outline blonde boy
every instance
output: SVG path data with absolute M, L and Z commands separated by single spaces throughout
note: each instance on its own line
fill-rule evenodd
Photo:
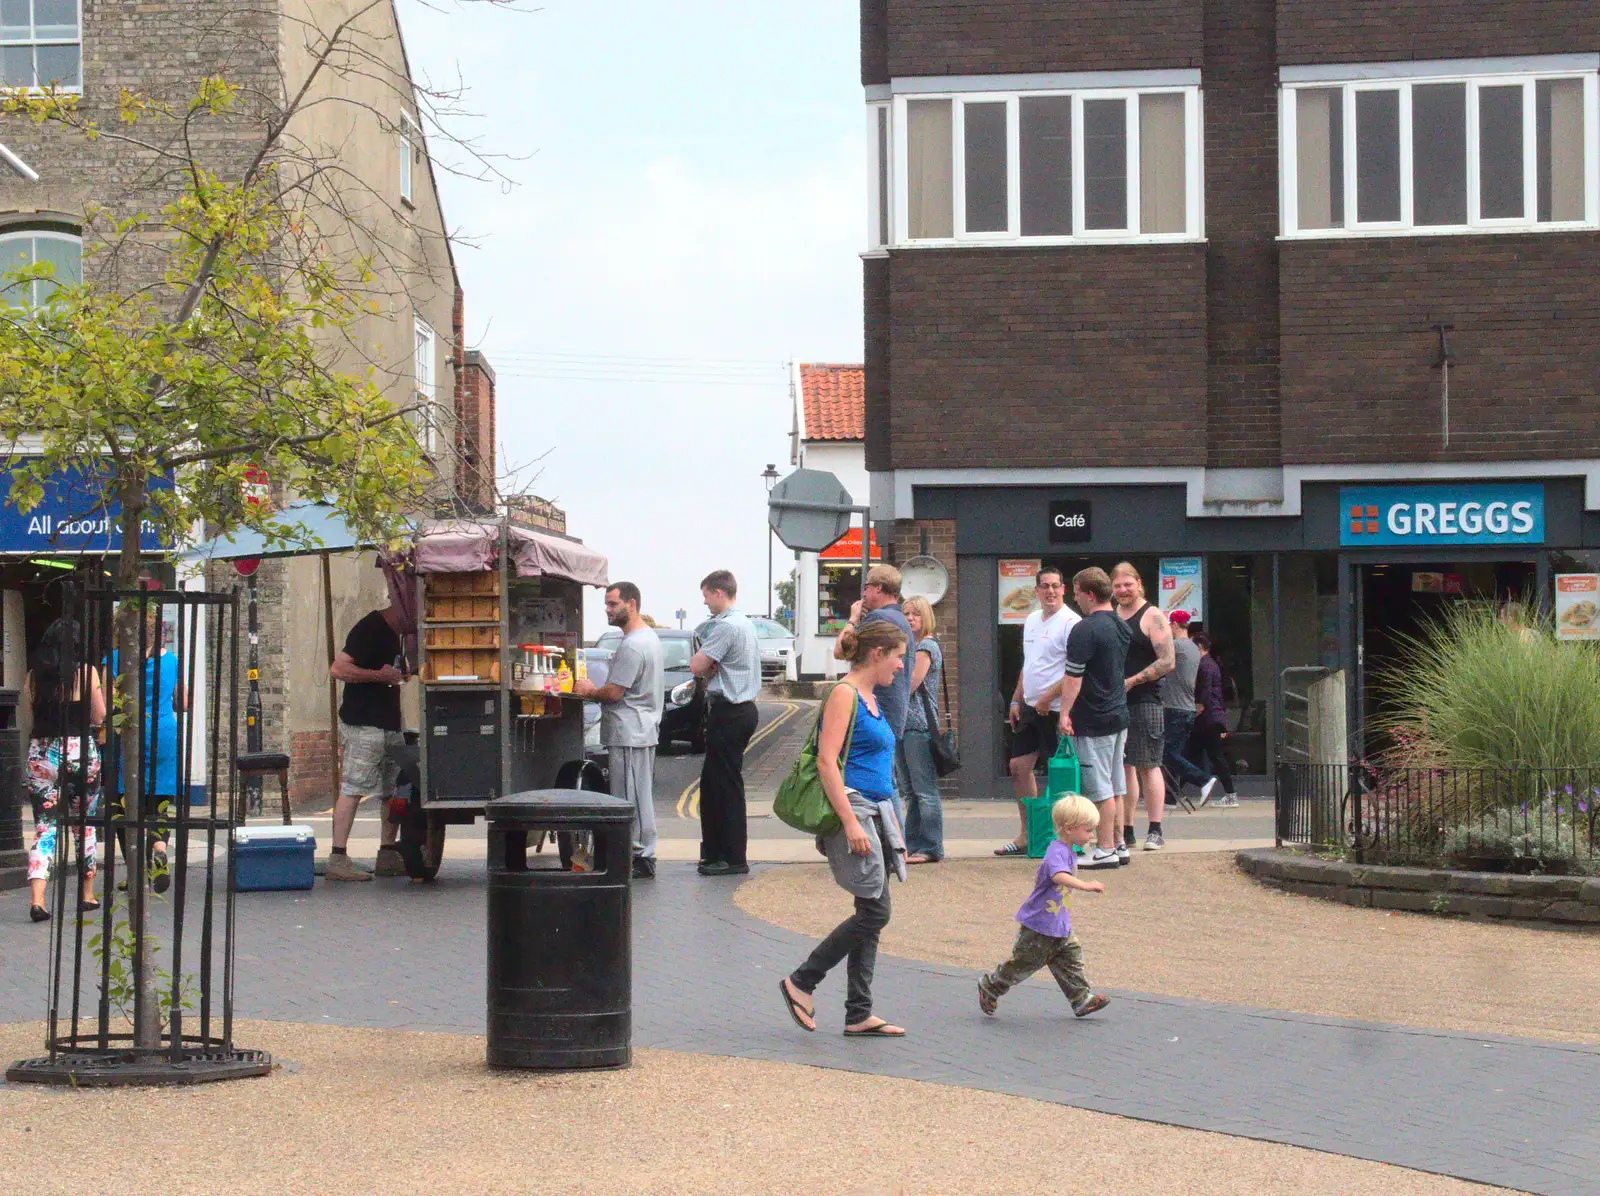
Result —
M 1084 974 L 1081 947 L 1072 930 L 1069 907 L 1071 890 L 1096 893 L 1105 891 L 1102 883 L 1078 879 L 1073 846 L 1087 844 L 1094 838 L 1101 817 L 1095 805 L 1080 795 L 1067 795 L 1055 803 L 1051 811 L 1057 838 L 1048 848 L 1038 870 L 1033 891 L 1018 910 L 1016 918 L 1021 925 L 1011 958 L 978 982 L 979 1006 L 985 1014 L 994 1015 L 999 997 L 1043 967 L 1047 967 L 1070 1002 L 1077 1018 L 1086 1016 L 1106 1007 L 1110 998 L 1092 993 Z

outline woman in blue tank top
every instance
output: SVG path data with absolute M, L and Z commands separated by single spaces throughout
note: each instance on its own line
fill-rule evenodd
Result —
M 871 988 L 879 937 L 890 916 L 888 877 L 891 870 L 904 880 L 904 840 L 893 808 L 895 734 L 874 696 L 875 688 L 889 685 L 904 666 L 905 634 L 888 622 L 873 622 L 840 633 L 837 653 L 852 664 L 849 674 L 825 698 L 818 731 L 817 768 L 823 788 L 842 826 L 819 840 L 838 884 L 854 897 L 855 912 L 832 932 L 792 974 L 780 981 L 780 992 L 792 1018 L 806 1031 L 816 1030 L 816 1008 L 811 995 L 832 967 L 848 959 L 845 1035 L 852 1037 L 902 1037 L 906 1031 L 873 1015 Z

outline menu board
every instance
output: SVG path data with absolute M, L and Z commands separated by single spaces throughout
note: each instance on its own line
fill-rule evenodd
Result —
M 1164 558 L 1159 561 L 1158 578 L 1159 607 L 1163 613 L 1169 614 L 1180 609 L 1188 612 L 1191 622 L 1204 622 L 1204 586 L 1203 557 Z
M 1003 625 L 1024 623 L 1030 613 L 1040 609 L 1036 592 L 1036 578 L 1042 562 L 1036 559 L 1001 559 L 998 564 L 998 622 Z
M 1580 574 L 1558 574 L 1555 579 L 1555 618 L 1557 639 L 1565 641 L 1585 641 L 1600 640 L 1600 574 L 1584 573 Z

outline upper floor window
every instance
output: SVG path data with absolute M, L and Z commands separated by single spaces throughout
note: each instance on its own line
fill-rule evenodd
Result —
M 80 284 L 81 280 L 81 242 L 79 237 L 69 232 L 39 229 L 24 229 L 0 233 L 0 305 L 33 308 L 44 305 L 59 286 Z M 11 277 L 15 272 L 40 264 L 47 263 L 53 268 L 53 277 L 14 281 Z
M 1095 88 L 1037 92 L 904 95 L 872 110 L 872 244 L 895 244 L 1179 240 L 1201 237 L 1202 205 L 1199 89 L 1191 87 Z
M 1283 227 L 1286 235 L 1327 236 L 1385 233 L 1519 230 L 1594 226 L 1597 218 L 1596 73 L 1590 72 L 1447 75 L 1296 84 L 1283 89 Z
M 414 204 L 414 171 L 422 151 L 422 139 L 419 127 L 409 114 L 403 112 L 400 119 L 399 138 L 400 179 L 399 186 L 401 200 L 408 204 Z
M 422 433 L 422 448 L 431 455 L 437 452 L 438 442 L 435 359 L 435 334 L 431 326 L 417 317 L 414 322 L 414 382 L 415 402 L 418 408 L 417 426 Z
M 52 86 L 73 91 L 81 89 L 81 32 L 79 0 L 0 0 L 0 88 L 47 88 Z

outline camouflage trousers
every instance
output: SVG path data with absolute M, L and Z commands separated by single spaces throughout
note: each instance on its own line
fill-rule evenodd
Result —
M 1022 925 L 1015 942 L 1011 958 L 980 980 L 980 984 L 988 993 L 997 998 L 1042 969 L 1047 967 L 1076 1012 L 1093 995 L 1085 976 L 1081 947 L 1074 933 L 1069 933 L 1065 938 L 1048 936 Z

